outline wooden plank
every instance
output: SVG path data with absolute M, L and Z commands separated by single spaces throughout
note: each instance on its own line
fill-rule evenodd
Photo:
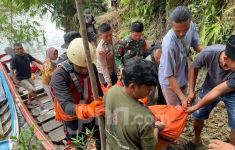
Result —
M 8 104 L 9 103 L 6 104 L 0 108 L 0 116 L 4 115 L 9 109 Z
M 55 116 L 54 111 L 55 110 L 50 110 L 50 111 L 44 114 L 37 117 L 37 121 L 38 119 L 39 123 L 42 123 L 51 119 L 54 118 L 54 114 Z
M 1 119 L 3 120 L 1 120 L 2 122 L 3 127 L 11 118 L 11 114 L 10 111 L 7 111 L 2 117 Z
M 31 109 L 31 114 L 36 117 L 39 116 L 42 112 L 41 108 L 39 107 L 35 107 L 37 108 Z M 54 107 L 52 103 L 48 103 L 46 106 L 44 103 L 43 109 L 44 107 L 43 112 L 44 110 L 43 114 L 45 111 L 49 111 L 53 109 Z
M 62 126 L 64 124 L 61 122 L 57 121 L 54 119 L 42 125 L 42 128 L 44 132 L 48 133 L 53 130 L 57 128 Z
M 8 121 L 3 127 L 4 136 L 7 137 L 9 137 L 10 132 L 11 134 L 12 129 L 12 125 L 11 120 L 8 120 Z
M 4 134 L 2 125 L 1 118 L 0 120 L 0 136 L 4 136 Z
M 39 88 L 36 90 L 36 94 L 40 97 L 41 97 L 45 95 L 47 93 L 45 93 L 43 88 Z M 28 96 L 28 91 L 24 90 L 20 92 L 22 93 L 20 94 L 21 98 L 27 98 Z M 40 96 L 41 94 L 45 94 L 41 96 Z
M 46 96 L 44 97 L 39 98 L 39 100 L 42 101 L 40 102 L 44 104 L 50 102 L 52 103 L 50 99 Z M 32 109 L 39 107 L 38 105 L 27 105 L 27 108 Z M 33 101 L 35 101 L 34 99 Z
M 52 141 L 53 142 L 57 142 L 58 143 L 62 141 L 62 140 L 66 138 L 65 134 L 64 133 L 64 127 L 63 126 L 59 128 L 55 130 L 54 130 L 48 134 L 48 135 Z
M 0 101 L 0 108 L 4 106 L 6 104 L 7 100 L 2 100 L 4 101 Z
M 40 101 L 44 104 L 50 102 L 52 103 L 53 102 L 49 99 L 50 98 L 46 96 L 41 98 L 40 97 Z

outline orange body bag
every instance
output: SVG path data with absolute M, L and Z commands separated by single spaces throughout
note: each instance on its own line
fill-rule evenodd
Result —
M 160 121 L 164 123 L 165 124 L 165 128 L 159 133 L 158 142 L 155 148 L 155 150 L 165 147 L 179 138 L 181 133 L 182 133 L 184 128 L 186 124 L 187 116 L 187 114 L 181 106 L 163 105 L 152 105 L 154 106 L 149 106 L 149 108 L 153 114 L 155 118 L 156 121 Z

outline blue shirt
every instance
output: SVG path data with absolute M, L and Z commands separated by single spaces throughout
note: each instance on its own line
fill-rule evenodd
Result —
M 199 36 L 196 30 L 196 28 L 193 22 L 190 22 L 190 27 L 186 34 L 183 38 L 178 38 L 174 32 L 173 29 L 169 30 L 165 37 L 163 38 L 162 47 L 162 53 L 160 61 L 159 70 L 159 81 L 162 87 L 169 88 L 170 88 L 170 86 L 167 80 L 167 77 L 173 76 L 175 77 L 177 81 L 179 86 L 182 87 L 186 85 L 187 84 L 188 66 L 188 62 L 187 58 L 190 52 L 190 47 L 197 47 L 199 44 Z

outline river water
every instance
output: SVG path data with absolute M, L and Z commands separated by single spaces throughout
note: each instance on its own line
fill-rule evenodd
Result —
M 50 47 L 54 47 L 59 50 L 59 54 L 63 53 L 64 50 L 59 47 L 64 43 L 63 37 L 64 33 L 64 31 L 63 30 L 56 28 L 56 27 L 55 23 L 52 23 L 51 20 L 51 16 L 49 13 L 45 15 L 44 14 L 43 18 L 38 17 L 34 18 L 41 24 L 41 27 L 45 32 L 46 45 L 43 45 L 43 42 L 38 43 L 34 42 L 32 43 L 34 44 L 24 43 L 23 42 L 23 47 L 24 47 L 26 51 L 34 57 L 42 61 L 44 61 L 45 57 L 45 52 L 46 48 Z M 4 50 L 9 45 L 7 41 L 3 41 L 5 42 L 0 43 L 0 54 L 4 53 L 3 49 Z M 40 39 L 42 39 L 41 36 Z M 10 47 L 12 47 L 11 45 Z

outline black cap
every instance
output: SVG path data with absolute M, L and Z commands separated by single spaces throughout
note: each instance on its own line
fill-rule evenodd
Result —
M 231 35 L 228 40 L 226 45 L 225 52 L 226 56 L 231 59 L 234 60 L 235 60 L 235 35 Z
M 64 41 L 65 43 L 60 47 L 63 48 L 67 49 L 71 41 L 76 38 L 80 38 L 81 36 L 79 32 L 75 31 L 69 31 L 71 32 L 67 32 L 64 36 Z

